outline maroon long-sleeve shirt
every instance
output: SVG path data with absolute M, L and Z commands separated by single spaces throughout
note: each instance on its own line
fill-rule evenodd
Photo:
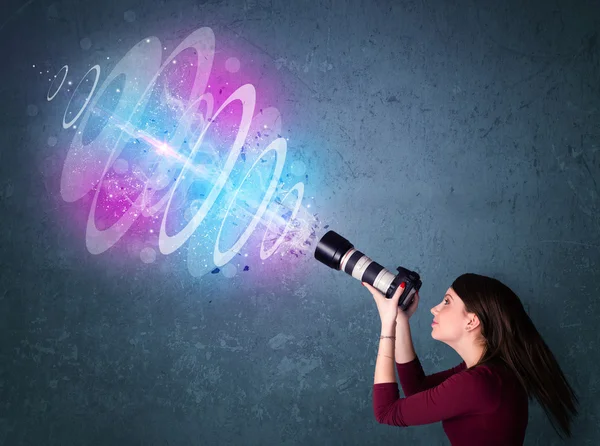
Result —
M 403 364 L 396 363 L 400 383 L 406 398 L 399 398 L 399 391 L 397 382 L 373 384 L 373 406 L 375 417 L 379 423 L 397 426 L 413 426 L 433 423 L 441 421 L 445 432 L 453 446 L 519 446 L 523 445 L 528 420 L 528 396 L 514 374 L 505 364 L 484 364 L 467 370 L 464 362 L 450 369 L 426 376 L 418 357 L 410 362 Z

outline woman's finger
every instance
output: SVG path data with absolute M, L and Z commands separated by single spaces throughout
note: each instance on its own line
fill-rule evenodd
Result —
M 413 299 L 409 306 L 407 310 L 408 310 L 412 313 L 414 313 L 416 310 L 418 306 L 419 302 L 419 296 L 418 292 L 415 292 L 414 296 L 413 294 Z
M 373 292 L 376 291 L 372 286 L 367 283 L 363 282 L 361 282 L 363 286 L 365 286 L 371 293 L 375 293 Z
M 361 282 L 371 293 L 376 301 L 379 297 L 383 296 L 378 290 L 367 283 L 363 282 Z

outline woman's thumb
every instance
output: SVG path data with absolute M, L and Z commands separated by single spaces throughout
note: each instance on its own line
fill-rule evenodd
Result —
M 399 287 L 395 294 L 396 294 L 396 296 L 395 300 L 398 301 L 399 301 L 400 296 L 404 293 L 405 287 L 406 286 L 405 282 L 402 282 Z

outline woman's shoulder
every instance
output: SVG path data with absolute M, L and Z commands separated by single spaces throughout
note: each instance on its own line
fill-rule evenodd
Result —
M 514 370 L 504 361 L 500 359 L 496 359 L 494 360 L 490 360 L 470 368 L 466 368 L 462 373 L 466 373 L 470 380 L 472 380 L 476 385 L 485 386 L 489 388 L 495 388 L 501 390 L 507 388 L 507 383 L 518 383 L 519 381 L 518 377 Z
M 469 399 L 475 399 L 486 407 L 496 407 L 502 396 L 503 381 L 502 376 L 496 368 L 487 364 L 481 364 L 474 367 L 466 368 L 448 378 L 440 385 L 444 387 L 460 389 L 460 394 Z
M 512 379 L 513 374 L 507 364 L 502 361 L 491 360 L 469 368 L 465 367 L 459 374 L 464 381 L 469 382 L 473 387 L 484 388 L 494 392 L 502 390 L 503 382 L 507 379 Z

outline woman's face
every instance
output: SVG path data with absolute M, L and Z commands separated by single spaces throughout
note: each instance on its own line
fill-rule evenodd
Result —
M 469 320 L 464 303 L 451 287 L 446 293 L 441 302 L 430 310 L 434 317 L 432 322 L 438 322 L 432 326 L 432 337 L 437 340 L 452 344 L 458 341 L 467 333 L 465 329 Z

